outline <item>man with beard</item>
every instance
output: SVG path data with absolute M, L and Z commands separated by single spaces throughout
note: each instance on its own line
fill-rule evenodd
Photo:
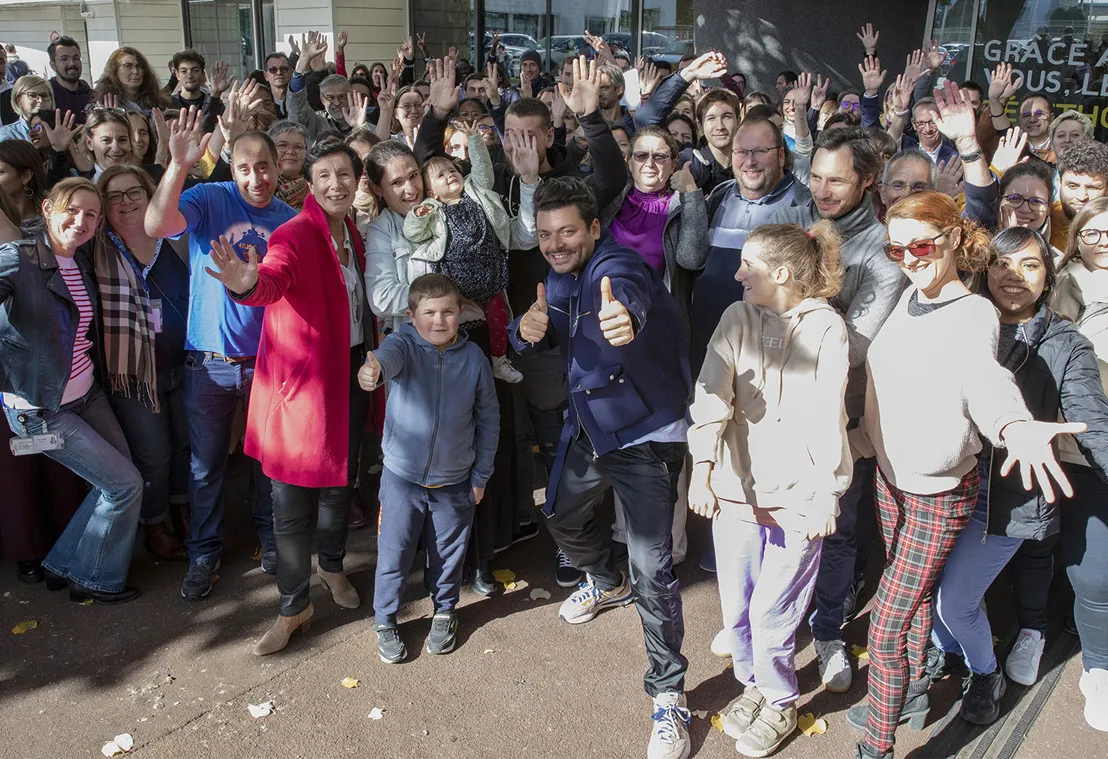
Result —
M 308 33 L 302 40 L 302 54 L 296 65 L 295 71 L 289 84 L 286 104 L 289 119 L 301 124 L 307 130 L 310 144 L 326 132 L 335 132 L 345 136 L 353 127 L 365 124 L 365 113 L 361 115 L 360 124 L 350 124 L 347 118 L 355 118 L 354 110 L 359 107 L 364 113 L 365 105 L 357 95 L 352 96 L 349 82 L 346 78 L 337 74 L 326 76 L 320 84 L 319 91 L 324 111 L 314 112 L 309 105 L 305 78 L 311 69 L 311 60 L 326 52 L 328 45 L 323 36 L 316 33 Z
M 46 50 L 51 67 L 56 75 L 49 80 L 54 93 L 55 107 L 63 113 L 70 110 L 74 115 L 76 124 L 83 124 L 86 119 L 85 110 L 91 100 L 92 92 L 90 85 L 81 79 L 83 65 L 79 44 L 69 36 L 60 36 L 52 41 Z
M 171 60 L 171 68 L 180 86 L 179 92 L 171 97 L 171 107 L 178 109 L 186 109 L 191 106 L 195 106 L 199 110 L 203 111 L 210 96 L 202 89 L 206 81 L 206 62 L 203 56 L 193 49 L 189 48 L 175 54 Z M 214 96 L 219 96 L 220 92 L 214 92 Z
M 1092 140 L 1083 140 L 1068 147 L 1058 161 L 1059 181 L 1059 200 L 1054 203 L 1050 219 L 1051 232 L 1050 244 L 1061 250 L 1065 249 L 1070 224 L 1078 212 L 1090 201 L 1108 194 L 1108 146 Z

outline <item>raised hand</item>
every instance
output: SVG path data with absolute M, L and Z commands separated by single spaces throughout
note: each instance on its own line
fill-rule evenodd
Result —
M 692 61 L 681 73 L 685 80 L 691 82 L 695 80 L 701 81 L 720 77 L 727 73 L 727 62 L 725 57 L 717 51 L 709 51 Z
M 456 85 L 456 70 L 448 58 L 445 66 L 443 60 L 437 59 L 427 63 L 427 72 L 430 83 L 430 90 L 428 101 L 433 110 L 435 116 L 440 119 L 446 119 L 458 104 L 459 98 L 459 91 Z
M 303 52 L 302 57 L 309 62 L 318 56 L 325 54 L 328 48 L 328 44 L 325 37 L 321 32 L 315 31 L 310 31 L 303 35 L 301 43 Z
M 344 30 L 337 32 L 335 42 L 336 54 L 341 53 L 344 49 L 348 42 L 348 32 Z
M 810 105 L 810 107 L 819 110 L 826 101 L 831 80 L 829 76 L 826 80 L 821 75 L 817 75 L 816 85 L 813 87 Z
M 556 87 L 553 93 L 553 100 L 551 106 L 552 121 L 555 128 L 562 128 L 565 124 L 565 116 L 568 109 L 560 87 Z
M 1061 434 L 1080 434 L 1088 428 L 1084 423 L 1054 423 L 1035 421 L 1010 423 L 1002 429 L 1001 437 L 1009 453 L 1001 468 L 1001 475 L 1005 476 L 1019 463 L 1022 484 L 1025 490 L 1031 490 L 1036 481 L 1048 503 L 1052 503 L 1057 499 L 1050 479 L 1056 481 L 1065 497 L 1072 497 L 1073 489 L 1068 479 L 1055 458 L 1051 443 L 1054 437 Z
M 589 114 L 597 110 L 599 103 L 599 68 L 595 61 L 587 61 L 584 55 L 573 60 L 572 90 L 568 90 L 563 83 L 559 82 L 558 87 L 567 106 L 572 112 L 578 116 Z
M 99 105 L 102 107 L 112 109 L 120 107 L 119 104 L 119 99 L 117 95 L 110 93 L 106 93 L 100 98 Z
M 409 36 L 403 40 L 400 46 L 397 50 L 398 55 L 404 60 L 413 60 L 413 50 L 412 37 Z
M 526 73 L 521 70 L 519 77 L 519 87 L 518 87 L 521 98 L 533 98 L 533 83 L 531 78 Z
M 423 54 L 426 59 L 427 56 L 427 50 L 425 36 L 426 38 L 426 33 L 416 33 L 416 43 L 420 50 Z
M 988 93 L 991 113 L 996 117 L 1002 115 L 1008 101 L 1023 84 L 1022 74 L 1018 75 L 1013 82 L 1013 71 L 1010 63 L 1001 62 L 994 70 L 990 81 Z M 996 114 L 993 106 L 994 102 L 999 104 L 1002 114 Z
M 247 258 L 244 262 L 238 255 L 227 238 L 221 235 L 218 240 L 212 240 L 210 257 L 216 268 L 204 267 L 207 273 L 219 281 L 231 292 L 237 294 L 246 294 L 256 285 L 258 277 L 258 258 L 254 246 L 247 246 Z
M 882 70 L 879 59 L 870 55 L 858 67 L 861 74 L 866 96 L 874 96 L 878 95 L 887 75 L 887 70 Z
M 797 83 L 793 89 L 794 105 L 797 119 L 805 119 L 807 111 L 812 100 L 813 84 L 813 78 L 811 74 L 807 72 L 801 72 L 798 76 Z
M 164 166 L 167 161 L 168 157 L 168 144 L 170 132 L 169 126 L 165 119 L 164 114 L 160 108 L 153 108 L 152 113 L 157 139 L 156 162 Z
M 630 315 L 625 306 L 613 297 L 610 278 L 605 276 L 601 282 L 601 307 L 598 314 L 601 330 L 605 339 L 613 346 L 617 347 L 628 344 L 634 339 L 633 323 Z
M 447 57 L 456 61 L 457 61 L 460 53 L 459 49 L 454 45 L 448 46 Z
M 204 134 L 201 115 L 195 106 L 190 106 L 186 111 L 182 111 L 177 121 L 170 125 L 169 148 L 171 163 L 181 168 L 187 169 L 197 162 L 204 155 L 211 137 L 211 133 Z
M 288 38 L 288 42 L 292 53 L 295 55 L 299 55 L 301 51 L 299 44 L 297 43 L 295 35 L 290 34 Z
M 381 375 L 381 367 L 373 352 L 368 352 L 365 361 L 358 371 L 357 376 L 357 380 L 359 385 L 364 391 L 371 392 L 376 389 Z
M 537 286 L 537 298 L 535 302 L 521 319 L 519 327 L 519 335 L 522 340 L 532 344 L 540 342 L 544 339 L 549 323 L 549 318 L 547 314 L 547 305 L 545 287 L 540 281 Z
M 993 167 L 1002 174 L 1022 160 L 1027 160 L 1024 151 L 1028 142 L 1027 134 L 1017 125 L 1013 125 L 1010 129 L 1001 134 L 998 145 L 991 162 Z
M 248 78 L 241 86 L 237 83 L 233 85 L 228 93 L 226 107 L 223 114 L 218 117 L 219 126 L 223 133 L 225 141 L 229 143 L 240 135 L 248 131 L 250 114 L 261 104 L 255 98 L 258 85 L 256 81 Z
M 586 29 L 583 36 L 590 46 L 596 51 L 598 59 L 605 63 L 615 64 L 615 58 L 610 48 L 606 42 L 602 37 L 592 34 Z
M 935 118 L 936 126 L 943 135 L 957 144 L 961 143 L 959 150 L 964 153 L 969 143 L 976 143 L 976 113 L 966 97 L 965 92 L 953 80 L 948 80 L 943 87 L 933 90 L 939 113 Z
M 925 45 L 924 52 L 924 58 L 928 68 L 931 72 L 935 72 L 942 65 L 945 60 L 945 52 L 941 50 L 937 41 L 932 39 Z
M 639 74 L 640 97 L 644 100 L 652 94 L 662 79 L 660 72 L 654 62 L 650 60 L 645 61 L 640 56 Z
M 537 149 L 537 137 L 532 134 L 511 130 L 506 132 L 504 137 L 505 149 L 511 156 L 511 165 L 519 176 L 524 184 L 533 185 L 538 183 L 539 179 L 540 160 Z
M 54 128 L 43 122 L 42 128 L 53 150 L 60 153 L 68 151 L 76 131 L 75 116 L 71 111 L 66 110 L 63 117 L 61 109 L 55 109 Z
M 898 75 L 893 89 L 892 102 L 893 108 L 898 114 L 907 111 L 909 106 L 915 82 L 906 75 Z
M 861 27 L 861 31 L 856 35 L 862 43 L 867 56 L 871 57 L 875 55 L 880 33 L 874 30 L 872 23 L 866 23 Z
M 677 192 L 694 192 L 698 190 L 698 186 L 689 169 L 689 164 L 685 164 L 682 168 L 676 171 L 671 175 L 670 182 L 670 188 Z
M 955 157 L 939 164 L 936 178 L 935 189 L 954 198 L 958 197 L 964 190 L 963 178 L 964 174 L 964 168 L 960 158 Z
M 229 66 L 224 60 L 217 60 L 212 65 L 210 77 L 210 93 L 212 97 L 219 98 L 229 87 L 231 83 L 229 72 Z
M 923 69 L 923 51 L 918 49 L 907 56 L 904 74 L 912 87 L 922 77 Z
M 351 128 L 356 129 L 365 125 L 367 120 L 367 96 L 357 91 L 351 90 L 347 95 L 347 101 L 345 106 L 343 106 L 343 116 L 345 121 Z

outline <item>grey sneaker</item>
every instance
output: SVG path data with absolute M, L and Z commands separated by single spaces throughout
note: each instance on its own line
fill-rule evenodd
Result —
M 610 607 L 623 606 L 633 602 L 633 592 L 625 574 L 620 573 L 620 585 L 606 591 L 597 588 L 590 577 L 580 585 L 578 590 L 562 603 L 559 612 L 561 619 L 571 624 L 578 624 L 591 621 L 601 611 Z
M 430 632 L 427 643 L 427 653 L 438 655 L 449 653 L 454 649 L 456 641 L 457 617 L 453 611 L 436 612 L 433 618 Z
M 754 721 L 736 742 L 736 750 L 744 756 L 758 758 L 771 756 L 796 728 L 797 720 L 795 704 L 791 704 L 780 711 L 767 703 L 763 705 Z
M 192 601 L 197 601 L 209 595 L 217 577 L 216 573 L 220 567 L 220 560 L 216 558 L 209 559 L 205 558 L 200 558 L 190 564 L 180 589 L 181 598 Z
M 688 733 L 688 726 L 692 715 L 687 708 L 686 698 L 683 693 L 666 692 L 658 694 L 653 700 L 654 707 L 652 732 L 648 748 L 647 759 L 687 759 L 691 749 Z
M 758 714 L 765 702 L 764 696 L 753 686 L 747 686 L 741 696 L 722 718 L 723 733 L 734 739 L 738 740 L 756 719 Z
M 406 648 L 396 626 L 387 624 L 375 626 L 378 639 L 378 651 L 381 661 L 388 664 L 394 664 L 403 661 L 407 656 Z
M 844 642 L 840 640 L 818 641 L 814 641 L 818 661 L 818 668 L 821 680 L 828 691 L 835 693 L 844 693 L 850 689 L 852 682 L 852 673 Z

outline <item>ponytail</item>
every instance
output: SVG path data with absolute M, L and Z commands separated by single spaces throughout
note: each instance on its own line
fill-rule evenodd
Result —
M 747 241 L 758 241 L 762 246 L 762 259 L 772 267 L 783 266 L 788 269 L 798 294 L 805 298 L 831 298 L 838 294 L 843 276 L 843 269 L 840 257 L 841 237 L 831 220 L 820 220 L 808 230 L 794 224 L 772 224 L 760 226 L 753 231 Z

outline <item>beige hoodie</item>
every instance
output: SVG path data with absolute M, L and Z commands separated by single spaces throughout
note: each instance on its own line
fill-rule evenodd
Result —
M 711 486 L 722 508 L 740 509 L 745 520 L 801 532 L 805 531 L 804 517 L 838 514 L 838 499 L 851 482 L 852 463 L 847 440 L 844 395 L 849 367 L 848 334 L 843 318 L 824 299 L 811 298 L 780 316 L 765 307 L 739 302 L 727 309 L 711 339 L 690 410 L 692 425 L 687 436 L 694 463 L 712 462 Z

